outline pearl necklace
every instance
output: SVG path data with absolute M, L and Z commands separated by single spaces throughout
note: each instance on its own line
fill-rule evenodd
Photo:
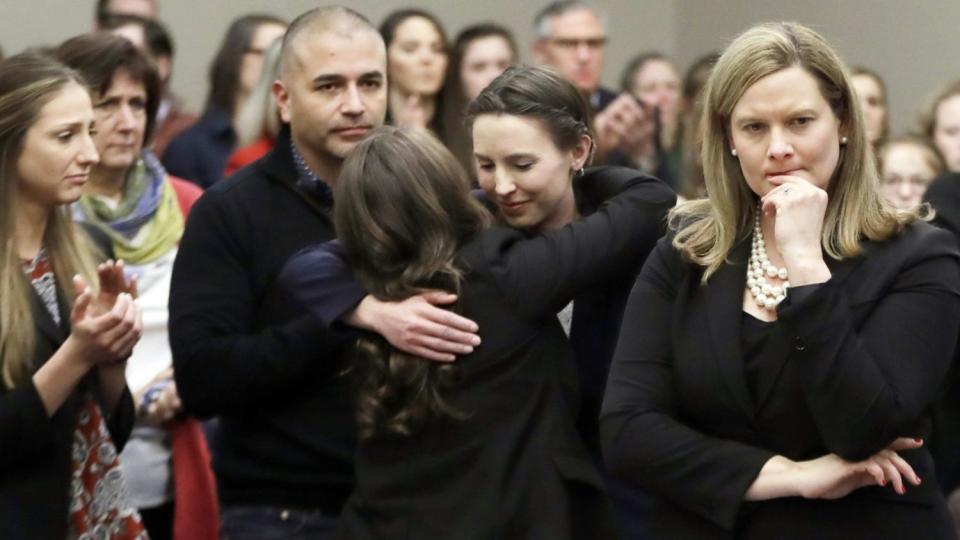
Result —
M 778 304 L 785 299 L 789 285 L 787 269 L 777 267 L 769 262 L 761 229 L 760 220 L 761 208 L 758 206 L 754 221 L 754 227 L 751 251 L 747 272 L 747 286 L 756 303 L 761 309 L 774 310 Z M 767 281 L 767 277 L 773 278 L 777 277 L 783 281 L 782 286 L 771 286 Z

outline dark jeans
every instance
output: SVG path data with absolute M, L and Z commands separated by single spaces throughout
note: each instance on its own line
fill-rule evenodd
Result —
M 337 517 L 322 514 L 318 511 L 291 509 L 269 506 L 228 506 L 221 509 L 221 521 L 220 536 L 221 540 L 333 540 L 337 522 Z

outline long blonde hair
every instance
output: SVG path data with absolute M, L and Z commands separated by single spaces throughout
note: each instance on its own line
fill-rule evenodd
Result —
M 709 200 L 692 201 L 675 208 L 670 215 L 671 228 L 678 230 L 672 244 L 691 261 L 704 267 L 703 283 L 722 266 L 736 243 L 749 235 L 757 198 L 746 183 L 738 161 L 729 153 L 729 127 L 733 109 L 747 89 L 762 78 L 795 65 L 803 68 L 817 80 L 821 93 L 845 129 L 847 144 L 842 147 L 838 164 L 827 189 L 829 200 L 822 232 L 822 245 L 828 256 L 837 260 L 860 255 L 862 239 L 883 240 L 897 233 L 907 224 L 918 218 L 918 212 L 898 211 L 883 200 L 878 191 L 878 176 L 871 148 L 867 140 L 859 103 L 853 92 L 849 73 L 836 53 L 822 37 L 810 29 L 795 23 L 769 23 L 753 27 L 736 38 L 719 58 L 704 91 L 704 109 L 699 120 L 703 141 L 701 153 Z
M 5 387 L 11 388 L 23 382 L 36 367 L 31 364 L 36 338 L 30 298 L 31 291 L 16 246 L 17 235 L 14 208 L 19 190 L 17 164 L 23 149 L 26 134 L 39 115 L 42 108 L 69 83 L 85 84 L 75 72 L 46 57 L 30 53 L 12 56 L 0 63 L 0 217 L 0 237 L 2 244 L 0 251 L 0 369 Z M 94 249 L 84 236 L 76 230 L 66 208 L 54 208 L 50 213 L 42 242 L 51 261 L 56 280 L 67 300 L 72 306 L 72 277 L 80 273 L 93 287 L 95 274 Z

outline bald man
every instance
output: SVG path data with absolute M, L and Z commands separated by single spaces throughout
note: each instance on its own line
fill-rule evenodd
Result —
M 354 429 L 348 382 L 341 355 L 344 346 L 290 299 L 278 297 L 272 282 L 289 256 L 307 246 L 333 239 L 332 189 L 346 155 L 374 128 L 383 123 L 386 106 L 386 52 L 381 36 L 364 17 L 344 7 L 315 9 L 296 18 L 283 38 L 281 80 L 274 83 L 274 93 L 284 125 L 272 153 L 208 189 L 192 209 L 174 269 L 170 300 L 170 334 L 178 388 L 186 410 L 199 417 L 219 417 L 220 428 L 212 443 L 222 506 L 222 535 L 226 538 L 329 538 L 342 505 L 353 488 Z

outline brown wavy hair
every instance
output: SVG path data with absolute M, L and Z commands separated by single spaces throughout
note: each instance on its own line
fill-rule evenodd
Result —
M 384 126 L 376 130 L 354 150 L 346 160 L 336 185 L 335 225 L 349 263 L 360 283 L 369 293 L 382 300 L 400 300 L 431 289 L 459 293 L 464 271 L 456 265 L 457 254 L 462 245 L 491 223 L 491 216 L 471 194 L 467 175 L 454 156 L 431 134 L 421 129 Z M 354 366 L 358 382 L 356 418 L 361 439 L 381 434 L 410 435 L 425 422 L 442 417 L 463 417 L 447 401 L 445 393 L 457 383 L 456 364 L 441 364 L 394 349 L 383 337 L 375 335 L 359 339 Z

